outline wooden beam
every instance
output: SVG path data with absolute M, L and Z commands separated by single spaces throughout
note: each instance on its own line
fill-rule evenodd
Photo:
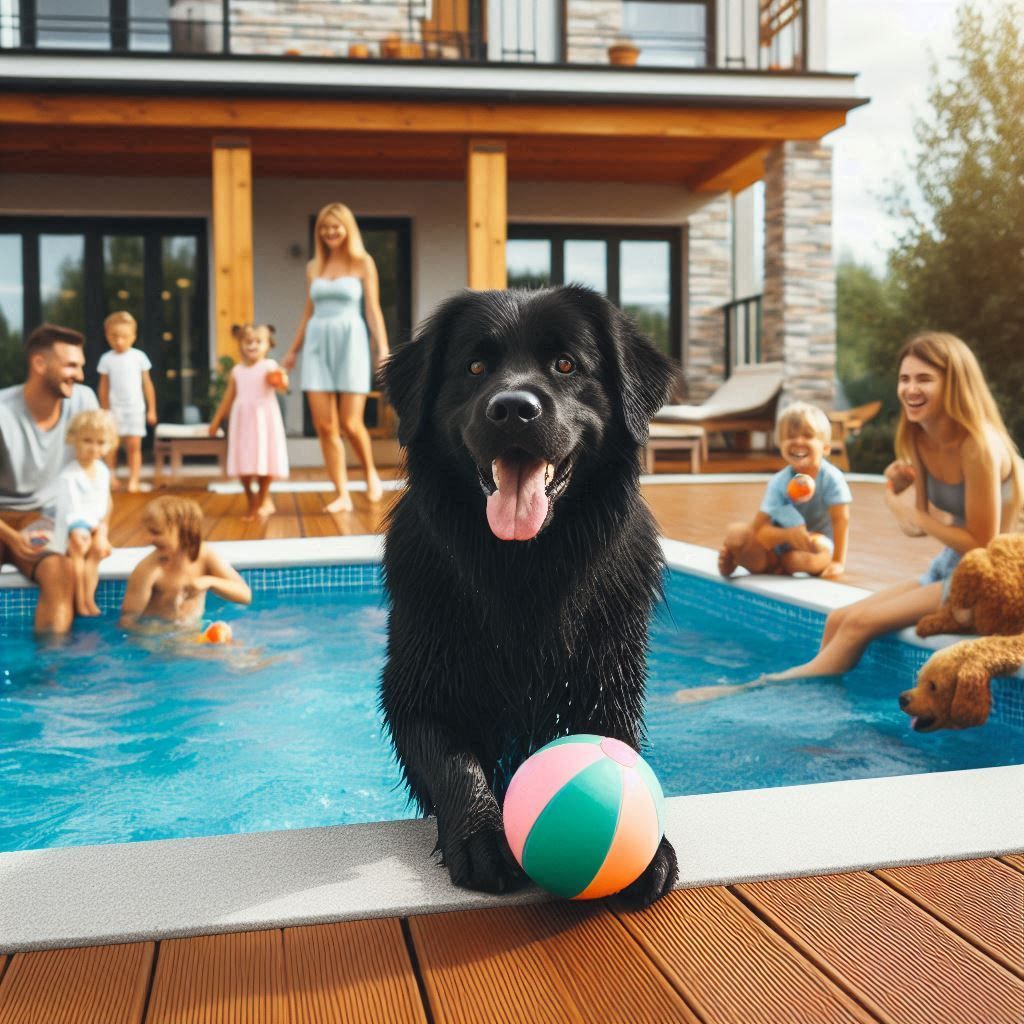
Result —
M 744 107 L 739 100 L 735 108 L 679 106 L 628 104 L 573 105 L 457 103 L 201 97 L 35 94 L 8 93 L 0 95 L 0 125 L 15 126 L 28 124 L 142 126 L 252 132 L 278 129 L 292 132 L 323 131 L 326 124 L 338 132 L 423 133 L 457 133 L 467 136 L 585 136 L 627 138 L 686 139 L 817 140 L 845 123 L 846 106 L 839 100 L 835 108 L 817 109 Z
M 248 139 L 218 138 L 212 141 L 212 209 L 214 252 L 214 270 L 216 350 L 218 357 L 225 355 L 236 356 L 236 347 L 231 335 L 232 324 L 252 321 L 254 314 L 253 281 L 253 223 L 251 151 Z
M 479 289 L 504 288 L 508 285 L 505 252 L 507 236 L 507 150 L 504 141 L 473 139 L 467 145 L 466 179 L 467 201 L 467 283 L 470 288 Z
M 745 189 L 764 176 L 764 158 L 772 147 L 758 143 L 742 142 L 736 144 L 721 158 L 702 168 L 689 178 L 687 184 L 691 191 L 707 193 L 728 191 L 734 194 Z

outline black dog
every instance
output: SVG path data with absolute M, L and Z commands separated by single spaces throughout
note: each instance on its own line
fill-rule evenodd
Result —
M 399 438 L 406 449 L 408 487 L 390 514 L 383 567 L 390 600 L 388 655 L 382 678 L 381 706 L 412 796 L 423 811 L 436 813 L 439 849 L 454 884 L 500 893 L 523 881 L 504 838 L 500 802 L 513 772 L 535 749 L 568 732 L 609 735 L 636 747 L 642 743 L 648 620 L 661 591 L 662 556 L 653 520 L 638 491 L 639 450 L 672 382 L 672 366 L 616 307 L 587 288 L 571 286 L 542 291 L 466 292 L 444 303 L 384 368 L 385 384 L 400 419 Z M 677 876 L 675 852 L 664 838 L 649 868 L 629 889 L 633 899 L 646 905 L 670 890 Z

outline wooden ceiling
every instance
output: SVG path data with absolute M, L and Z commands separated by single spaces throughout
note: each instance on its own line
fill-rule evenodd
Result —
M 0 173 L 62 173 L 111 176 L 209 176 L 212 140 L 229 132 L 249 140 L 255 177 L 417 180 L 461 180 L 465 177 L 467 139 L 484 134 L 507 144 L 510 181 L 568 181 L 672 184 L 702 191 L 740 190 L 762 176 L 764 153 L 783 139 L 816 139 L 844 123 L 844 111 L 591 106 L 573 108 L 513 105 L 271 100 L 161 97 L 100 97 L 0 94 Z

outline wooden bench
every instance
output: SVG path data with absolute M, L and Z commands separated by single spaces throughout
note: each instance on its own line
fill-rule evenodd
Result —
M 703 459 L 708 458 L 708 446 L 707 433 L 702 426 L 690 424 L 661 422 L 653 422 L 650 426 L 650 436 L 644 451 L 644 469 L 646 474 L 653 474 L 655 470 L 655 452 L 663 450 L 688 451 L 690 459 L 690 469 L 692 473 L 700 473 Z
M 223 476 L 226 472 L 227 443 L 222 430 L 216 438 L 208 436 L 208 424 L 189 425 L 159 424 L 156 429 L 154 443 L 154 482 L 159 482 L 164 474 L 165 464 L 169 463 L 171 477 L 179 476 L 182 471 L 182 460 L 184 456 L 203 456 L 217 458 L 218 472 Z

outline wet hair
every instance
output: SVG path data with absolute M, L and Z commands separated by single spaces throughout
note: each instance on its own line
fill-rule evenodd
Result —
M 202 540 L 201 536 L 203 513 L 198 503 L 191 499 L 169 495 L 157 498 L 146 505 L 143 511 L 143 522 L 146 527 L 159 531 L 172 527 L 178 529 L 179 543 L 186 552 L 190 560 L 194 561 L 198 558 Z
M 349 257 L 354 261 L 361 261 L 367 254 L 356 219 L 350 208 L 341 203 L 332 203 L 323 207 L 317 215 L 314 227 L 314 242 L 315 254 L 313 262 L 314 276 L 322 273 L 329 255 L 327 248 L 320 235 L 321 226 L 327 217 L 333 217 L 341 221 L 347 232 L 344 246 Z
M 781 412 L 775 428 L 775 442 L 778 447 L 801 428 L 824 443 L 826 447 L 826 454 L 832 438 L 832 427 L 826 413 L 817 406 L 804 402 L 795 402 L 788 406 Z
M 36 354 L 51 351 L 55 345 L 60 343 L 73 345 L 84 348 L 85 338 L 81 333 L 73 329 L 52 324 L 44 323 L 31 332 L 24 344 L 25 355 L 28 360 Z
M 67 443 L 74 445 L 85 432 L 92 431 L 102 435 L 108 443 L 111 448 L 116 447 L 118 440 L 116 424 L 110 412 L 103 409 L 90 409 L 79 412 L 71 419 L 66 432 L 65 439 Z
M 989 443 L 984 431 L 986 425 L 996 432 L 1010 453 L 1014 508 L 1020 510 L 1024 497 L 1024 470 L 1018 450 L 1008 431 L 976 357 L 966 343 L 952 333 L 928 331 L 915 335 L 904 344 L 897 358 L 897 372 L 907 357 L 914 357 L 934 368 L 943 378 L 942 404 L 944 412 L 972 437 L 979 448 L 987 448 Z M 913 462 L 916 452 L 916 438 L 922 427 L 907 420 L 905 408 L 901 408 L 895 439 L 895 450 L 898 457 Z
M 137 330 L 137 322 L 134 316 L 130 312 L 121 310 L 113 312 L 106 317 L 104 321 L 104 329 L 105 331 L 111 327 L 120 324 L 126 324 L 131 326 Z

